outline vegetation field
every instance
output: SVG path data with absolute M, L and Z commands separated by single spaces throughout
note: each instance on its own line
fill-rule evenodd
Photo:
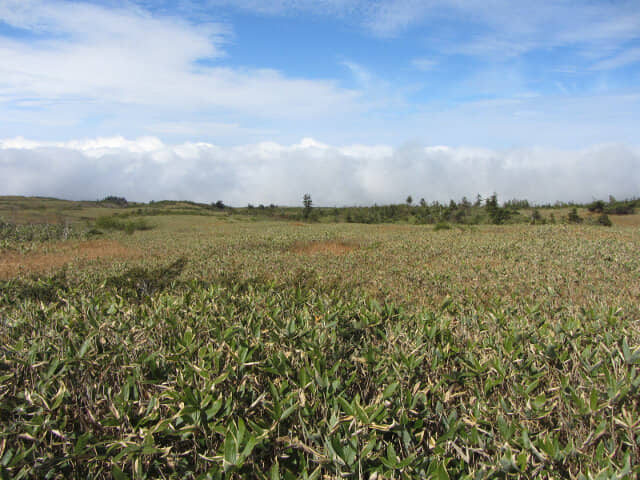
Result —
M 0 478 L 317 478 L 392 479 L 411 478 L 638 478 L 640 465 L 640 215 L 610 215 L 613 225 L 607 228 L 594 222 L 494 225 L 462 222 L 437 229 L 433 224 L 316 222 L 253 216 L 186 204 L 128 206 L 5 197 L 0 203 L 0 431 Z M 541 216 L 562 218 L 571 210 L 541 210 Z

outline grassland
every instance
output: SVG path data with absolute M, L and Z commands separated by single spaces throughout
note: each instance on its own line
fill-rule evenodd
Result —
M 437 231 L 430 225 L 374 225 L 285 222 L 200 209 L 188 204 L 157 205 L 144 219 L 152 230 L 90 232 L 95 219 L 117 211 L 104 205 L 37 199 L 2 199 L 0 215 L 18 224 L 43 220 L 68 226 L 54 234 L 6 238 L 0 246 L 0 472 L 4 478 L 636 478 L 640 472 L 640 224 L 638 215 L 612 216 L 612 228 L 589 225 L 468 225 Z

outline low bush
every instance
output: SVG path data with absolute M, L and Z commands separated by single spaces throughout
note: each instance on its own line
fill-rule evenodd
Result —
M 154 227 L 144 219 L 140 218 L 126 221 L 115 216 L 104 216 L 96 219 L 94 225 L 94 229 L 116 230 L 123 231 L 130 234 L 137 230 L 148 230 Z
M 596 222 L 600 225 L 611 227 L 612 223 L 609 217 L 606 213 L 602 213 L 598 218 Z
M 576 207 L 572 208 L 567 217 L 567 222 L 575 224 L 579 224 L 583 222 L 583 218 L 578 215 Z

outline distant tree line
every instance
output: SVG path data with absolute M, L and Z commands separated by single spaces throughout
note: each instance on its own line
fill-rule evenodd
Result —
M 635 199 L 619 201 L 612 196 L 609 197 L 609 202 L 605 202 L 602 200 L 596 200 L 591 203 L 587 207 L 590 212 L 612 214 L 620 215 L 631 214 L 635 213 L 635 208 L 640 206 L 640 199 Z
M 114 196 L 108 196 L 99 201 L 99 203 L 107 204 L 111 204 L 122 207 L 126 207 L 128 205 L 128 201 L 124 197 Z
M 452 199 L 447 204 L 436 201 L 428 203 L 423 197 L 416 203 L 412 195 L 408 195 L 403 203 L 367 206 L 321 207 L 315 206 L 310 194 L 306 193 L 302 198 L 302 207 L 288 207 L 260 204 L 256 206 L 250 203 L 245 207 L 230 207 L 220 200 L 208 204 L 189 201 L 175 201 L 169 200 L 150 202 L 146 205 L 129 203 L 124 197 L 107 196 L 99 202 L 128 208 L 120 215 L 158 215 L 191 214 L 206 215 L 221 211 L 228 215 L 246 215 L 256 218 L 314 222 L 339 222 L 372 224 L 389 223 L 433 224 L 443 228 L 447 225 L 501 224 L 518 223 L 540 224 L 561 222 L 579 224 L 586 220 L 579 214 L 578 209 L 586 210 L 597 217 L 591 215 L 586 218 L 588 223 L 611 226 L 611 221 L 607 215 L 618 215 L 633 214 L 640 205 L 640 199 L 635 198 L 618 201 L 611 195 L 608 201 L 598 200 L 583 204 L 572 202 L 557 202 L 553 204 L 533 204 L 525 199 L 510 199 L 501 204 L 496 193 L 484 198 L 479 194 L 471 201 L 466 196 L 458 201 Z M 559 209 L 565 210 L 558 214 L 553 213 Z

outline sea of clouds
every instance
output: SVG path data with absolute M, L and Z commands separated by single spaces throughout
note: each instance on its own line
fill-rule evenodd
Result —
M 268 142 L 232 147 L 222 147 L 207 143 L 166 144 L 154 136 L 131 140 L 120 137 L 112 137 L 62 142 L 41 142 L 18 138 L 0 140 L 0 195 L 50 196 L 76 200 L 93 200 L 116 194 L 137 201 L 181 199 L 203 202 L 223 201 L 234 206 L 253 204 L 301 205 L 302 195 L 311 193 L 315 205 L 335 206 L 401 203 L 410 194 L 416 202 L 422 197 L 428 202 L 468 197 L 473 200 L 478 192 L 484 197 L 496 191 L 501 200 L 524 198 L 537 203 L 552 203 L 556 201 L 588 201 L 613 195 L 619 198 L 637 197 L 640 192 L 640 148 L 614 144 L 595 146 L 579 150 L 557 150 L 546 148 L 495 149 L 408 144 L 398 147 L 379 145 L 331 146 L 306 138 L 291 146 Z

